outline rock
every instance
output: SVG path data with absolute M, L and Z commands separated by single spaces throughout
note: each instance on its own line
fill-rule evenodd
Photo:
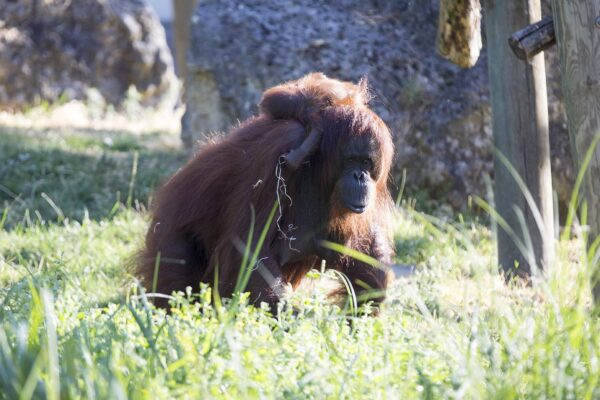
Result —
M 458 210 L 466 207 L 468 195 L 486 196 L 486 176 L 493 176 L 492 139 L 486 57 L 485 50 L 475 67 L 466 71 L 436 56 L 437 0 L 416 1 L 412 0 L 343 0 L 332 2 L 318 2 L 307 0 L 281 0 L 276 7 L 268 0 L 247 0 L 242 3 L 232 0 L 203 0 L 199 4 L 192 19 L 191 48 L 188 54 L 189 84 L 186 95 L 187 110 L 184 118 L 182 139 L 189 145 L 206 132 L 223 130 L 257 112 L 257 104 L 264 89 L 313 71 L 320 71 L 339 79 L 356 81 L 367 76 L 374 95 L 373 106 L 394 132 L 396 149 L 395 179 L 399 179 L 406 168 L 408 185 L 430 192 L 433 197 L 447 201 Z M 564 167 L 572 164 L 564 143 L 569 143 L 559 100 L 558 67 L 551 58 L 549 69 L 553 159 L 555 187 L 563 200 L 574 174 Z
M 144 0 L 20 0 L 15 2 L 0 1 L 0 109 L 22 109 L 44 102 L 73 99 L 85 99 L 90 88 L 96 88 L 109 104 L 120 105 L 131 86 L 138 91 L 144 104 L 154 106 L 168 97 L 173 98 L 177 88 L 173 67 L 172 57 L 166 43 L 164 30 L 155 13 Z

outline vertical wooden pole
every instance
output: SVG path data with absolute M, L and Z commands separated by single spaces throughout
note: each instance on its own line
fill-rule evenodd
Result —
M 600 0 L 553 0 L 554 25 L 558 43 L 561 66 L 562 89 L 566 108 L 572 153 L 577 167 L 581 168 L 583 159 L 596 136 L 600 134 Z M 589 240 L 590 245 L 600 234 L 600 148 L 596 148 L 594 152 L 584 178 L 583 187 L 583 196 L 588 208 Z M 600 289 L 598 263 L 592 265 L 596 270 L 593 288 L 596 302 L 600 302 Z
M 190 31 L 191 19 L 198 0 L 172 0 L 174 15 L 173 25 L 174 29 L 175 58 L 177 71 L 179 78 L 183 84 L 180 93 L 182 100 L 187 98 L 186 92 L 189 84 L 189 80 L 187 68 L 187 53 L 190 41 Z M 181 125 L 181 140 L 189 155 L 193 151 L 194 133 L 190 127 L 188 111 L 182 116 Z
M 185 80 L 187 71 L 186 57 L 190 39 L 190 23 L 197 1 L 198 0 L 173 0 L 174 19 L 173 23 L 174 33 L 175 55 L 177 71 L 180 79 Z
M 529 276 L 534 265 L 542 269 L 551 262 L 554 252 L 553 210 L 550 162 L 548 114 L 545 69 L 543 54 L 536 55 L 530 62 L 520 60 L 512 53 L 507 40 L 513 32 L 541 19 L 540 0 L 485 0 L 484 6 L 491 94 L 493 132 L 496 151 L 504 156 L 524 181 L 539 211 L 537 216 L 528 203 L 526 197 L 508 168 L 498 155 L 495 159 L 495 200 L 497 211 L 515 233 L 510 233 L 498 227 L 498 249 L 499 263 L 508 275 Z M 529 250 L 525 253 L 515 244 L 519 241 Z

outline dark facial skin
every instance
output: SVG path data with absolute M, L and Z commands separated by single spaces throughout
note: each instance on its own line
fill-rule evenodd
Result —
M 360 214 L 366 210 L 372 200 L 375 190 L 375 182 L 373 178 L 375 175 L 376 153 L 373 144 L 366 140 L 357 140 L 349 146 L 344 152 L 342 170 L 337 184 L 338 188 L 338 194 L 342 203 L 352 212 Z

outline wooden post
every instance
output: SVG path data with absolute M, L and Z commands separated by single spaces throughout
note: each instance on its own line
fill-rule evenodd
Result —
M 197 3 L 197 0 L 173 0 L 174 20 L 173 24 L 174 32 L 175 55 L 177 71 L 180 79 L 185 81 L 187 70 L 186 54 L 189 46 L 190 30 L 190 21 Z
M 544 57 L 542 53 L 525 62 L 515 57 L 506 41 L 514 31 L 541 19 L 540 0 L 513 0 L 509 1 L 485 0 L 484 5 L 488 52 L 488 62 L 491 90 L 492 118 L 494 141 L 497 151 L 504 156 L 524 181 L 539 211 L 537 215 L 528 204 L 526 197 L 500 156 L 495 158 L 495 200 L 497 211 L 515 233 L 511 235 L 499 227 L 497 236 L 499 263 L 508 275 L 529 276 L 533 265 L 542 268 L 551 262 L 554 252 L 554 240 L 547 98 Z M 525 255 L 515 243 L 519 241 L 530 250 Z M 538 224 L 536 219 L 543 223 Z
M 182 100 L 187 98 L 186 92 L 189 84 L 190 77 L 188 77 L 187 64 L 187 52 L 189 47 L 191 19 L 198 0 L 173 0 L 174 20 L 173 24 L 174 29 L 175 58 L 177 71 L 179 78 L 183 84 L 180 93 Z M 192 131 L 189 127 L 189 118 L 186 113 L 182 116 L 181 125 L 181 140 L 189 155 L 193 152 L 193 146 L 194 136 Z
M 509 39 L 509 44 L 516 56 L 523 60 L 527 60 L 532 58 L 539 53 L 554 45 L 556 41 L 553 22 L 553 18 L 549 16 L 514 33 Z
M 566 109 L 572 154 L 577 167 L 581 168 L 583 158 L 590 147 L 595 137 L 600 134 L 600 2 L 596 0 L 552 0 L 555 28 L 559 49 L 561 68 L 562 88 Z M 600 149 L 596 147 L 584 178 L 583 193 L 588 208 L 589 240 L 590 245 L 600 234 Z M 597 303 L 600 302 L 600 289 L 598 263 L 596 263 L 593 287 L 594 297 Z

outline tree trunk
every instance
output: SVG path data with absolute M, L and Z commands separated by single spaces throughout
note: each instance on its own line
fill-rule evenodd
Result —
M 561 67 L 562 89 L 565 102 L 573 158 L 578 168 L 582 168 L 582 161 L 596 135 L 600 134 L 600 2 L 596 0 L 552 0 L 554 23 L 559 49 Z M 593 243 L 600 233 L 600 148 L 595 148 L 583 182 L 583 197 L 588 207 L 589 243 Z M 592 265 L 595 271 L 593 289 L 595 301 L 600 302 L 600 289 L 598 265 Z
M 481 31 L 481 9 L 480 0 L 440 0 L 440 7 L 438 23 L 437 50 L 440 55 L 463 68 L 469 68 L 474 66 L 479 57 L 482 46 Z
M 507 40 L 514 31 L 541 19 L 540 0 L 514 0 L 508 1 L 486 0 L 484 4 L 488 52 L 488 60 L 491 89 L 492 118 L 494 141 L 498 154 L 495 158 L 495 200 L 497 211 L 510 227 L 509 231 L 499 228 L 497 234 L 499 263 L 508 275 L 529 276 L 534 266 L 542 268 L 551 262 L 554 252 L 553 208 L 549 148 L 549 132 L 545 68 L 543 52 L 526 62 L 520 60 L 512 53 Z M 523 180 L 536 207 L 531 207 L 524 192 L 502 158 L 506 157 L 507 161 Z

